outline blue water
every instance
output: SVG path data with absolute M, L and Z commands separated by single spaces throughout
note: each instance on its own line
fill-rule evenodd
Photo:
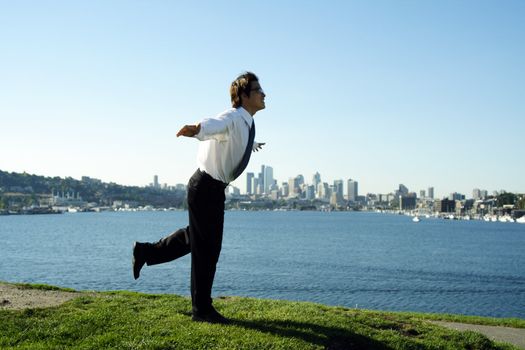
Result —
M 224 241 L 214 286 L 214 295 L 232 295 L 317 302 L 327 304 L 370 309 L 449 313 L 501 317 L 525 317 L 525 225 L 511 223 L 425 219 L 416 224 L 406 216 L 372 213 L 350 212 L 226 212 Z M 119 213 L 108 212 L 54 215 L 0 216 L 0 280 L 15 282 L 43 283 L 84 290 L 132 290 L 154 293 L 170 293 L 189 295 L 190 263 L 189 255 L 171 263 L 143 268 L 140 280 L 133 280 L 131 269 L 131 249 L 133 241 L 155 241 L 187 223 L 187 212 L 151 212 Z

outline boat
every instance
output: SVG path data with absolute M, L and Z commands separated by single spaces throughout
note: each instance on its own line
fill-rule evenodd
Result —
M 414 216 L 412 220 L 412 221 L 418 223 L 416 222 L 420 222 L 420 220 L 418 216 Z
M 524 215 L 519 218 L 515 220 L 515 222 L 520 223 L 525 223 L 525 215 Z

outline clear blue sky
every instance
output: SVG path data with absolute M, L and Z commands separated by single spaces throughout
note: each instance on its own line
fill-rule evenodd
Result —
M 217 114 L 230 106 L 228 86 L 241 71 L 251 70 L 258 74 L 267 95 L 267 108 L 256 115 L 258 141 L 267 143 L 263 152 L 255 153 L 247 171 L 259 172 L 261 164 L 271 165 L 279 183 L 301 173 L 309 183 L 314 172 L 319 170 L 323 182 L 351 178 L 359 181 L 360 192 L 388 193 L 402 183 L 415 192 L 433 185 L 438 197 L 455 191 L 470 195 L 473 188 L 525 192 L 524 126 L 525 116 L 525 1 L 429 1 L 0 1 L 0 170 L 79 178 L 84 175 L 128 185 L 148 185 L 156 173 L 161 183 L 186 183 L 196 167 L 197 140 L 174 137 L 180 126 Z M 234 184 L 244 190 L 244 176 Z

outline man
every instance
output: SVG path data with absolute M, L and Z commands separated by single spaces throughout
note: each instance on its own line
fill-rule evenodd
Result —
M 253 118 L 256 112 L 265 108 L 265 95 L 255 74 L 246 72 L 233 81 L 230 88 L 232 107 L 214 118 L 208 118 L 195 125 L 186 125 L 180 129 L 176 136 L 194 137 L 201 141 L 198 154 L 198 163 L 199 167 L 189 181 L 187 199 L 188 203 L 189 225 L 154 243 L 141 243 L 135 242 L 133 250 L 133 271 L 135 279 L 139 277 L 141 268 L 146 264 L 152 265 L 171 261 L 191 252 L 191 277 L 192 319 L 196 321 L 215 323 L 228 323 L 227 319 L 217 312 L 212 305 L 211 292 L 217 263 L 220 253 L 223 233 L 225 190 L 228 184 L 237 178 L 247 166 L 252 151 L 260 149 L 264 143 L 254 143 L 255 129 Z

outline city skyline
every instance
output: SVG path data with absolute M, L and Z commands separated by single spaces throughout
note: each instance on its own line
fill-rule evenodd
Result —
M 288 184 L 300 176 L 305 185 L 312 185 L 327 184 L 331 187 L 335 187 L 337 182 L 341 182 L 342 188 L 341 190 L 344 194 L 344 198 L 351 201 L 356 201 L 358 196 L 364 197 L 368 194 L 379 195 L 387 195 L 399 192 L 403 194 L 413 193 L 419 198 L 428 198 L 433 199 L 448 198 L 462 196 L 466 198 L 480 199 L 496 193 L 509 192 L 513 192 L 505 189 L 489 189 L 474 187 L 469 191 L 465 192 L 461 192 L 457 191 L 435 195 L 435 186 L 429 185 L 423 189 L 417 189 L 405 184 L 400 184 L 394 185 L 390 191 L 383 192 L 371 191 L 364 193 L 358 191 L 359 183 L 358 179 L 346 178 L 340 178 L 328 180 L 324 180 L 318 170 L 312 177 L 312 181 L 307 181 L 307 177 L 302 174 L 298 174 L 285 180 L 277 179 L 270 177 L 277 185 L 277 189 L 281 189 L 283 185 Z M 261 171 L 257 174 L 250 171 L 246 171 L 239 177 L 245 180 L 245 187 L 238 187 L 231 184 L 231 186 L 238 189 L 240 193 L 249 195 L 254 194 L 259 194 L 270 195 L 269 186 L 265 181 L 264 186 L 264 190 L 256 190 L 254 186 L 261 185 L 258 181 L 265 170 L 270 168 L 273 176 L 273 167 L 266 165 L 261 165 Z M 181 189 L 185 184 L 179 183 L 175 184 L 159 183 L 158 175 L 153 175 L 153 182 L 148 185 L 159 188 L 173 187 Z M 267 175 L 263 177 L 267 180 Z M 288 195 L 283 196 L 288 198 Z
M 473 188 L 525 193 L 522 131 L 525 89 L 525 2 L 517 0 L 498 2 L 461 1 L 394 2 L 382 0 L 375 2 L 342 1 L 312 2 L 209 2 L 205 3 L 104 1 L 48 3 L 30 0 L 26 2 L 5 2 L 0 13 L 0 38 L 4 46 L 0 61 L 0 116 L 2 123 L 0 170 L 73 178 L 88 176 L 125 185 L 146 186 L 156 173 L 164 184 L 186 183 L 197 167 L 198 140 L 174 137 L 181 126 L 215 115 L 230 107 L 229 84 L 243 70 L 255 71 L 266 94 L 266 109 L 256 113 L 257 141 L 267 143 L 261 151 L 254 154 L 246 171 L 258 173 L 262 164 L 272 164 L 274 177 L 283 181 L 302 173 L 308 181 L 318 170 L 325 180 L 357 178 L 360 193 L 387 193 L 404 183 L 417 193 L 432 184 L 438 197 L 455 192 L 470 194 Z M 234 30 L 230 10 L 240 7 L 249 14 L 249 30 Z M 244 176 L 231 184 L 243 189 Z

